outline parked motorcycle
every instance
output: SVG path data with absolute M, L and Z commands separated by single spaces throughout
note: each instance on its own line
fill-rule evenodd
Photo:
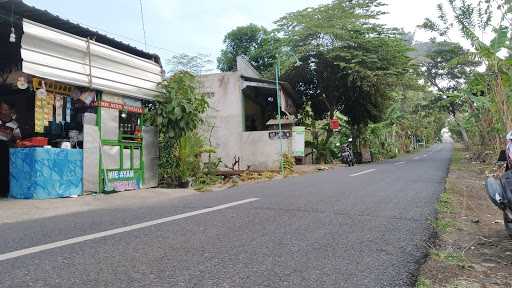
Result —
M 343 163 L 349 166 L 349 167 L 354 166 L 355 163 L 353 155 L 352 150 L 350 147 L 350 142 L 346 144 L 344 144 L 342 145 L 341 150 L 341 159 L 342 163 Z
M 492 203 L 501 210 L 503 211 L 503 219 L 505 228 L 509 236 L 512 238 L 512 170 L 507 166 L 506 171 L 499 176 L 495 177 L 490 177 L 486 180 L 485 185 L 488 195 Z M 500 154 L 497 164 L 503 166 L 508 162 L 505 150 L 502 150 Z

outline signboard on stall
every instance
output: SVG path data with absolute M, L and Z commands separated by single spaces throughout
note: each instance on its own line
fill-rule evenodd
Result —
M 130 190 L 138 190 L 141 188 L 142 178 L 138 172 L 134 170 L 106 170 L 105 187 L 105 191 L 114 191 L 118 192 Z
M 296 126 L 292 128 L 292 150 L 293 156 L 298 157 L 304 157 L 305 155 L 305 127 L 297 126 Z
M 94 102 L 94 105 L 100 107 L 112 109 L 117 110 L 127 110 L 125 111 L 141 114 L 145 113 L 144 112 L 144 108 L 130 105 L 123 104 L 112 102 L 101 100 L 103 101 L 100 101 Z

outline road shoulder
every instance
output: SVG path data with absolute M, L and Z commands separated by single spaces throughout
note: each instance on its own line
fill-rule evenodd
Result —
M 140 207 L 168 201 L 172 201 L 178 198 L 197 194 L 197 192 L 187 189 L 156 189 L 146 189 L 135 191 L 128 191 L 110 194 L 101 194 L 87 195 L 75 198 L 64 198 L 44 200 L 32 200 L 0 199 L 0 224 L 11 223 L 51 217 L 102 209 Z
M 426 288 L 433 287 L 512 287 L 512 264 L 512 242 L 504 230 L 502 219 L 502 213 L 491 204 L 484 190 L 483 182 L 487 171 L 492 170 L 492 165 L 472 162 L 460 148 L 455 148 L 449 175 L 447 179 L 446 190 L 441 197 L 438 204 L 438 218 L 430 221 L 436 231 L 436 236 L 432 243 L 425 243 L 430 251 L 430 255 L 421 269 L 416 287 Z

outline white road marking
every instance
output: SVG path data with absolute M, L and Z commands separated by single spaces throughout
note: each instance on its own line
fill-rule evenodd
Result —
M 355 174 L 349 175 L 352 177 L 361 175 L 369 173 L 376 171 L 376 169 L 369 169 L 371 170 L 366 170 Z
M 421 158 L 418 156 L 413 158 L 415 160 L 419 160 Z
M 397 163 L 393 164 L 397 166 L 402 165 L 408 163 L 406 162 L 399 162 Z
M 99 238 L 110 236 L 121 233 L 144 228 L 193 216 L 228 208 L 235 206 L 244 204 L 259 200 L 259 198 L 251 198 L 245 200 L 239 201 L 191 212 L 186 213 L 169 217 L 128 226 L 88 235 L 78 237 L 56 242 L 19 250 L 4 254 L 0 254 L 0 261 L 2 261 L 52 249 Z

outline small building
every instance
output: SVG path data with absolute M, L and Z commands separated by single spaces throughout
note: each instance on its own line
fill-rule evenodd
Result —
M 10 151 L 10 165 L 0 167 L 5 178 L 5 169 L 10 169 L 11 191 L 0 191 L 4 195 L 10 192 L 10 197 L 39 199 L 78 195 L 85 191 L 95 192 L 128 190 L 156 186 L 158 182 L 157 168 L 158 158 L 158 145 L 156 129 L 145 124 L 143 115 L 159 93 L 158 84 L 162 81 L 164 73 L 158 56 L 141 50 L 17 0 L 0 1 L 0 101 L 9 102 L 11 107 L 9 125 L 19 127 L 20 136 L 0 143 Z M 0 120 L 0 129 L 9 134 L 9 128 Z
M 204 75 L 200 77 L 202 92 L 209 96 L 210 106 L 207 116 L 205 134 L 217 151 L 217 156 L 221 158 L 224 165 L 220 167 L 226 169 L 259 170 L 278 169 L 282 145 L 283 153 L 290 153 L 292 146 L 291 139 L 292 133 L 291 128 L 295 122 L 296 109 L 294 104 L 296 95 L 294 91 L 287 82 L 279 82 L 279 88 L 281 100 L 282 134 L 278 134 L 277 105 L 277 91 L 275 81 L 263 79 L 244 56 L 237 58 L 237 71 Z

